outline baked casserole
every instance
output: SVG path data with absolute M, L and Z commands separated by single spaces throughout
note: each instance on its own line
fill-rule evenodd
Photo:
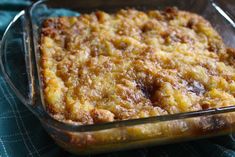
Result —
M 141 11 L 134 9 L 124 9 L 112 14 L 101 11 L 94 12 L 90 14 L 82 14 L 77 17 L 59 17 L 46 19 L 42 26 L 40 46 L 41 50 L 41 71 L 43 82 L 43 90 L 46 104 L 46 108 L 51 115 L 58 120 L 79 125 L 93 124 L 171 114 L 209 109 L 230 106 L 235 104 L 235 84 L 234 49 L 226 47 L 220 36 L 213 28 L 209 22 L 199 15 L 174 8 L 167 8 L 163 11 L 154 10 L 148 11 Z

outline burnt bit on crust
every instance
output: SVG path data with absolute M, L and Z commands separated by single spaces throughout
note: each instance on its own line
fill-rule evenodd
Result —
M 234 66 L 235 64 L 234 65 L 235 61 L 235 49 L 233 48 L 227 48 L 226 51 L 226 55 L 225 53 L 222 57 L 221 55 L 221 60 L 228 63 L 229 65 Z
M 194 18 L 191 18 L 187 23 L 186 27 L 190 28 L 191 29 L 195 28 L 195 26 L 198 22 L 198 19 Z
M 227 52 L 229 55 L 230 56 L 234 58 L 235 58 L 235 49 L 233 48 L 227 48 Z
M 41 33 L 42 31 L 42 35 L 46 36 L 55 37 L 56 33 L 57 33 L 56 26 L 56 19 L 46 19 L 43 23 L 43 27 Z
M 175 18 L 178 14 L 178 8 L 176 7 L 168 7 L 164 10 L 163 15 L 165 15 L 165 16 L 167 20 L 171 20 Z
M 145 32 L 153 30 L 154 26 L 154 23 L 151 21 L 146 22 L 144 25 L 143 25 L 141 29 L 143 33 L 144 32 L 145 34 Z

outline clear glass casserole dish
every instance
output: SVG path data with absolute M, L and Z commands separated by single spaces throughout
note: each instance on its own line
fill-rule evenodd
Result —
M 210 21 L 213 26 L 223 38 L 226 45 L 230 47 L 235 47 L 235 23 L 234 18 L 228 10 L 224 10 L 224 6 L 220 3 L 216 1 L 192 0 L 149 0 L 145 1 L 139 0 L 128 0 L 124 1 L 116 0 L 80 0 L 82 1 L 71 0 L 67 1 L 59 0 L 57 1 L 39 1 L 35 3 L 27 10 L 21 12 L 12 20 L 3 36 L 1 46 L 1 58 L 0 62 L 3 74 L 5 79 L 19 98 L 40 120 L 44 127 L 58 145 L 71 152 L 77 154 L 91 154 L 141 147 L 152 145 L 157 145 L 201 138 L 229 133 L 234 131 L 235 125 L 235 106 L 220 108 L 191 112 L 145 118 L 112 122 L 99 124 L 85 125 L 74 125 L 61 122 L 51 117 L 46 111 L 42 88 L 42 83 L 40 75 L 40 55 L 39 48 L 40 30 L 43 20 L 49 17 L 62 15 L 63 9 L 67 9 L 73 11 L 68 13 L 72 15 L 79 15 L 74 12 L 83 13 L 89 13 L 96 10 L 103 10 L 107 12 L 113 12 L 119 9 L 128 7 L 135 8 L 142 10 L 155 9 L 163 9 L 168 6 L 175 6 L 182 10 L 198 13 Z

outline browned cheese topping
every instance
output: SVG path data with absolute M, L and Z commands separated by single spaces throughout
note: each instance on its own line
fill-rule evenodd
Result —
M 47 110 L 58 119 L 79 124 L 89 124 L 131 119 L 206 109 L 211 108 L 230 106 L 235 104 L 235 72 L 234 63 L 235 50 L 231 48 L 227 49 L 218 33 L 212 27 L 208 21 L 195 14 L 178 10 L 174 8 L 169 8 L 164 11 L 160 11 L 156 10 L 144 12 L 133 9 L 121 10 L 114 14 L 110 14 L 100 11 L 89 14 L 83 14 L 77 17 L 65 17 L 53 18 L 45 20 L 42 28 L 41 41 L 41 65 L 44 88 L 44 94 Z

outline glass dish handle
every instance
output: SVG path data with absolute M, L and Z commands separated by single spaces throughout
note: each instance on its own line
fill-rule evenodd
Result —
M 15 16 L 8 26 L 3 36 L 0 47 L 0 64 L 3 76 L 5 80 L 17 96 L 27 107 L 31 106 L 34 102 L 34 80 L 32 72 L 31 56 L 29 46 L 29 40 L 26 29 L 27 27 L 27 20 L 26 15 L 24 10 Z

